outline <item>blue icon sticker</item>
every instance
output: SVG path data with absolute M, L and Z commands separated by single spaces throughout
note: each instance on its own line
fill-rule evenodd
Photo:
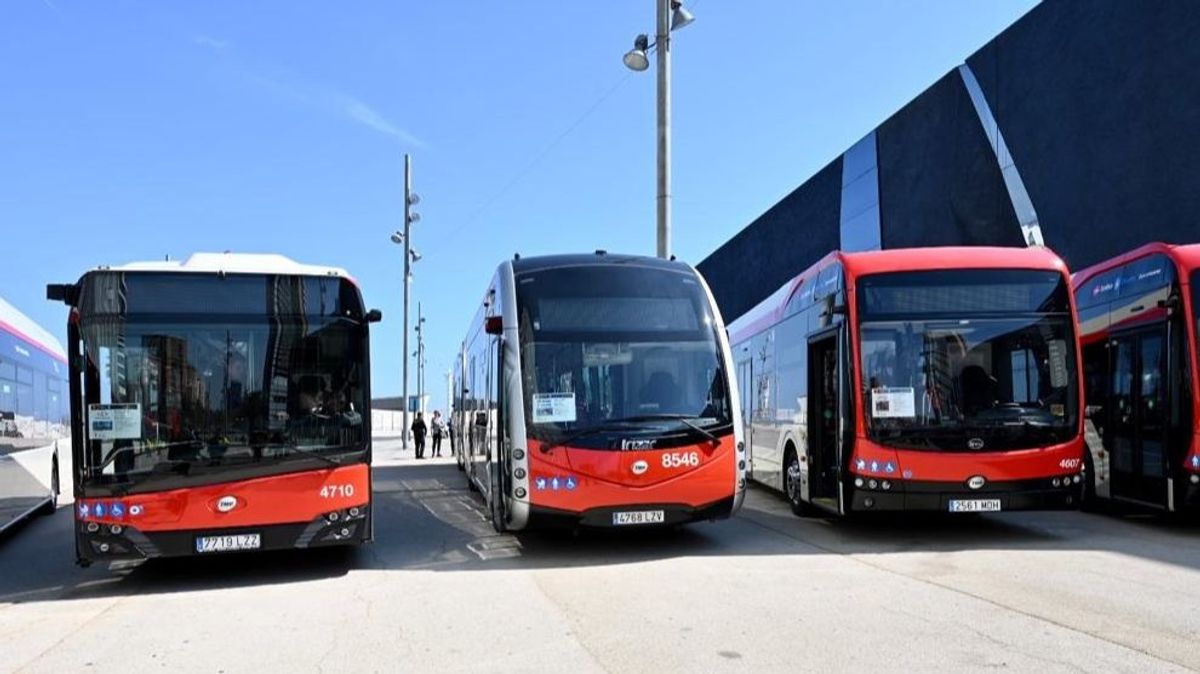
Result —
M 889 461 L 884 468 L 884 472 L 890 474 L 895 472 L 895 467 L 893 463 Z
M 551 489 L 557 491 L 560 487 L 560 479 L 556 476 L 551 479 Z
M 863 459 L 858 459 L 856 462 L 856 468 L 859 470 L 865 470 L 866 466 L 866 461 Z
M 903 478 L 906 479 L 911 479 L 913 475 L 912 471 L 910 470 L 904 470 L 902 474 Z
M 80 518 L 86 518 L 89 516 L 90 510 L 89 504 L 86 502 L 81 502 L 78 507 L 79 515 Z
M 566 478 L 565 485 L 567 490 L 573 490 L 577 487 L 577 482 L 573 476 L 569 476 Z
M 120 502 L 112 503 L 111 509 L 111 513 L 112 517 L 117 518 L 123 518 L 125 514 L 125 508 L 124 504 Z
M 134 504 L 129 507 L 129 513 L 131 517 L 134 517 L 142 515 L 144 511 L 144 507 L 142 505 Z
M 1192 455 L 1192 466 L 1200 469 L 1200 455 Z
M 545 490 L 547 485 L 547 481 L 545 477 L 539 477 L 535 479 L 535 488 L 540 491 L 541 490 Z
M 97 502 L 94 507 L 94 512 L 96 517 L 101 518 L 105 516 L 106 508 L 103 502 Z
M 877 461 L 872 460 L 870 466 L 870 470 L 873 472 L 878 472 L 879 468 L 879 466 L 878 461 Z

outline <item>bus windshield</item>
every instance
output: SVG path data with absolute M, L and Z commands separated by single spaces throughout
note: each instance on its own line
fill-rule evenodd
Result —
M 884 444 L 912 448 L 952 450 L 993 450 L 1022 448 L 1067 441 L 1075 434 L 1077 409 L 1075 353 L 1065 279 L 1055 272 L 967 270 L 894 274 L 864 278 L 860 284 L 860 335 L 864 412 L 870 437 Z
M 1196 336 L 1197 342 L 1194 346 L 1194 353 L 1200 354 L 1200 270 L 1193 273 L 1190 284 L 1192 291 L 1192 310 L 1196 320 Z
M 107 308 L 85 303 L 79 330 L 83 350 L 86 447 L 83 470 L 91 484 L 127 485 L 158 476 L 220 473 L 230 467 L 317 460 L 333 463 L 339 455 L 365 449 L 365 326 L 359 321 L 343 316 L 268 312 L 265 295 L 241 306 L 222 306 L 228 313 L 202 312 L 182 298 L 172 307 L 176 312 L 137 313 L 139 281 L 126 281 L 122 302 Z M 224 282 L 211 277 L 206 281 L 219 287 Z M 288 310 L 304 305 L 292 302 Z
M 517 276 L 519 324 L 526 420 L 532 437 L 547 442 L 569 441 L 582 447 L 619 449 L 622 438 L 653 433 L 689 435 L 699 429 L 706 434 L 732 423 L 720 348 L 706 293 L 693 273 L 633 266 L 595 265 L 532 272 Z

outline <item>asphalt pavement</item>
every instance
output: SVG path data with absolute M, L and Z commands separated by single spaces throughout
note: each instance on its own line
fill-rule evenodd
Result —
M 894 518 L 849 522 L 796 518 L 776 494 L 755 488 L 736 519 L 669 530 L 497 535 L 451 459 L 415 461 L 387 440 L 377 444 L 375 543 L 356 549 L 237 555 L 82 569 L 73 566 L 70 508 L 30 522 L 0 539 L 0 671 L 68 672 L 470 671 L 847 671 L 907 669 L 925 671 L 1200 671 L 1200 527 L 1149 516 L 1046 513 Z

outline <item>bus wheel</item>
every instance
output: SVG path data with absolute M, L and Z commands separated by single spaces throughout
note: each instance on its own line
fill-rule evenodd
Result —
M 801 470 L 797 452 L 789 444 L 785 453 L 784 470 L 784 491 L 793 513 L 799 516 L 806 516 L 812 514 L 813 508 L 802 500 L 800 488 L 801 482 Z
M 504 496 L 499 493 L 499 489 L 495 488 L 495 483 L 493 483 L 490 505 L 491 517 L 493 527 L 497 533 L 504 533 L 507 529 L 507 517 Z
M 51 486 L 51 495 L 49 500 L 39 509 L 39 514 L 44 515 L 52 515 L 56 512 L 58 498 L 60 491 L 60 487 L 59 468 L 57 458 L 52 461 Z
M 1083 463 L 1084 467 L 1082 483 L 1082 491 L 1080 509 L 1089 512 L 1096 512 L 1099 508 L 1098 498 L 1096 494 L 1094 461 L 1091 455 L 1090 449 L 1085 448 Z

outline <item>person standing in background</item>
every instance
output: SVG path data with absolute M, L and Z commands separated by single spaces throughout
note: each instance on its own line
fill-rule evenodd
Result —
M 438 410 L 435 410 L 430 425 L 430 431 L 432 435 L 432 456 L 441 457 L 441 444 L 443 436 L 445 433 L 445 422 Z
M 411 426 L 411 430 L 413 434 L 415 447 L 415 459 L 424 459 L 425 439 L 428 429 L 426 422 L 424 421 L 422 413 L 418 411 L 416 417 Z

